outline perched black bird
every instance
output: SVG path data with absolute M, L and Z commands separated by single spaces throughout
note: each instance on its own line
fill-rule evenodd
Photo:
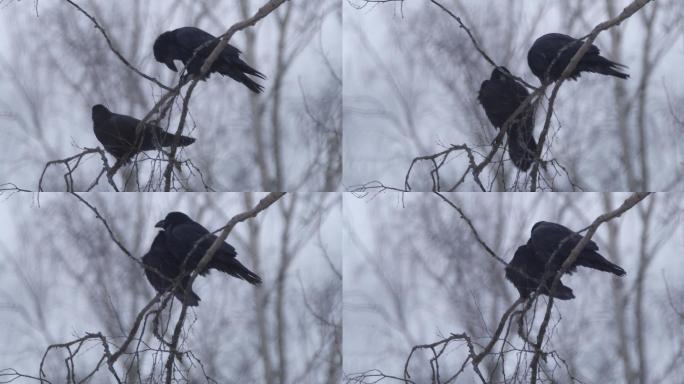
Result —
M 190 270 L 195 269 L 201 259 L 217 237 L 211 233 L 205 228 L 181 212 L 172 212 L 154 226 L 162 229 L 168 250 L 176 257 L 176 261 L 180 266 L 184 261 Z M 206 276 L 210 269 L 215 269 L 244 280 L 256 286 L 262 282 L 260 277 L 243 266 L 236 258 L 236 250 L 229 244 L 223 242 L 206 268 L 199 273 Z
M 189 75 L 198 75 L 202 66 L 219 42 L 218 38 L 198 28 L 192 27 L 183 27 L 162 33 L 156 40 L 153 47 L 155 59 L 164 64 L 173 71 L 178 72 L 173 60 L 181 60 L 186 66 Z M 240 57 L 241 51 L 229 43 L 202 79 L 206 80 L 211 73 L 219 73 L 229 77 L 238 82 L 242 83 L 252 91 L 260 94 L 264 88 L 246 75 L 250 75 L 265 79 L 264 75 L 247 64 Z M 195 55 L 195 50 L 200 47 L 201 47 Z
M 105 150 L 115 157 L 117 161 L 123 158 L 128 160 L 134 155 L 143 151 L 154 150 L 164 147 L 171 146 L 176 136 L 173 134 L 166 132 L 161 128 L 157 126 L 147 124 L 143 125 L 141 131 L 136 130 L 140 121 L 132 117 L 124 115 L 113 113 L 101 104 L 92 107 L 93 130 L 98 141 L 104 146 Z M 195 142 L 194 138 L 181 136 L 179 142 L 179 146 L 186 146 Z
M 551 33 L 539 37 L 534 43 L 528 52 L 528 66 L 543 84 L 545 79 L 555 81 L 559 79 L 563 71 L 579 48 L 583 45 L 583 41 L 558 33 Z M 612 61 L 600 56 L 600 50 L 592 44 L 568 78 L 575 80 L 584 72 L 591 72 L 613 76 L 626 80 L 630 75 L 619 71 L 627 66 Z
M 559 224 L 541 221 L 535 224 L 532 229 L 531 236 L 526 245 L 519 247 L 506 269 L 506 278 L 514 284 L 523 298 L 527 298 L 543 280 L 544 283 L 540 292 L 549 296 L 549 291 L 555 275 L 569 256 L 572 250 L 581 240 L 582 236 L 566 227 Z M 619 266 L 610 262 L 597 252 L 599 248 L 595 242 L 590 240 L 567 271 L 568 275 L 574 272 L 578 266 L 585 267 L 612 273 L 618 276 L 623 276 L 627 273 Z M 572 290 L 564 285 L 560 284 L 553 297 L 565 300 L 574 298 Z
M 519 292 L 520 296 L 525 299 L 541 285 L 540 293 L 562 300 L 569 300 L 575 297 L 571 289 L 560 282 L 554 294 L 550 296 L 550 290 L 556 273 L 550 273 L 544 276 L 546 260 L 538 256 L 531 247 L 527 245 L 523 245 L 518 248 L 505 270 L 505 275 L 508 280 L 512 282 Z M 544 278 L 544 284 L 540 284 Z
M 492 72 L 490 79 L 482 82 L 479 92 L 478 99 L 483 107 L 490 122 L 497 128 L 502 128 L 508 119 L 525 100 L 529 94 L 526 88 L 516 80 L 508 76 L 510 73 L 506 67 L 497 67 Z M 509 152 L 512 161 L 516 167 L 523 171 L 527 171 L 534 160 L 534 154 L 537 148 L 537 144 L 533 136 L 535 112 L 533 107 L 531 103 L 511 122 L 507 131 Z
M 147 279 L 157 292 L 165 292 L 172 284 L 174 279 L 180 275 L 181 271 L 180 267 L 181 263 L 169 250 L 167 246 L 164 231 L 160 231 L 155 238 L 149 251 L 143 256 L 142 260 L 145 265 L 154 269 L 146 269 L 145 272 Z M 198 306 L 200 299 L 192 290 L 188 284 L 189 278 L 189 274 L 183 278 L 181 285 L 174 290 L 174 296 L 181 302 L 185 302 L 185 289 L 188 290 L 187 306 Z
M 570 254 L 572 250 L 583 237 L 577 233 L 562 225 L 554 223 L 541 221 L 535 224 L 532 229 L 531 236 L 528 242 L 537 254 L 544 256 L 547 261 L 557 249 L 559 249 L 551 263 L 552 270 L 557 271 Z M 569 273 L 574 272 L 577 266 L 581 266 L 611 273 L 621 277 L 627 273 L 620 267 L 610 262 L 597 252 L 599 248 L 595 242 L 590 240 L 581 252 L 575 262 L 568 271 Z

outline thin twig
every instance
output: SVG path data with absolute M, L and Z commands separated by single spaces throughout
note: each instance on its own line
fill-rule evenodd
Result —
M 101 32 L 105 39 L 111 51 L 129 68 L 142 77 L 154 83 L 158 86 L 168 91 L 172 91 L 172 88 L 167 86 L 159 81 L 155 78 L 146 74 L 139 70 L 134 66 L 114 47 L 112 42 L 106 32 L 104 28 L 100 25 L 96 19 L 78 5 L 71 0 L 65 0 L 83 14 L 94 23 L 95 28 Z

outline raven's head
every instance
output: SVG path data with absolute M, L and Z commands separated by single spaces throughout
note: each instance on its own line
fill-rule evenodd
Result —
M 98 104 L 92 107 L 92 117 L 93 121 L 100 121 L 108 119 L 111 115 L 111 113 L 106 107 L 101 104 Z
M 153 50 L 155 58 L 158 62 L 164 63 L 168 68 L 177 73 L 177 69 L 174 63 L 174 58 L 172 53 L 173 49 L 172 47 L 175 45 L 175 37 L 172 32 L 168 31 L 161 34 L 156 40 L 153 46 Z
M 162 220 L 156 223 L 154 227 L 159 228 L 167 229 L 172 226 L 192 221 L 188 216 L 181 212 L 171 212 Z

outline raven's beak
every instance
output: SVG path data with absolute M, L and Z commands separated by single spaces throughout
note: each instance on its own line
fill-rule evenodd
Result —
M 175 72 L 177 72 L 177 69 L 172 59 L 168 61 L 164 62 L 166 66 L 170 69 Z
M 165 221 L 166 220 L 162 220 L 160 221 L 155 224 L 155 228 L 164 228 L 166 224 Z

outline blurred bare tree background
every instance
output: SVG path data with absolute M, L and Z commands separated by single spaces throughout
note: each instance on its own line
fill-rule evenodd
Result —
M 358 185 L 377 180 L 385 185 L 403 188 L 405 175 L 413 158 L 439 152 L 453 145 L 468 144 L 481 157 L 487 153 L 497 132 L 487 119 L 476 97 L 481 83 L 490 77 L 492 68 L 475 49 L 466 32 L 445 12 L 429 1 L 372 3 L 362 0 L 345 1 L 344 42 L 346 51 L 356 53 L 345 57 L 345 185 Z M 684 153 L 678 139 L 684 130 L 681 106 L 684 101 L 684 80 L 680 74 L 684 58 L 683 22 L 684 3 L 675 0 L 653 1 L 621 24 L 599 35 L 595 43 L 605 56 L 628 66 L 631 77 L 625 81 L 585 73 L 577 82 L 565 82 L 560 89 L 543 158 L 557 161 L 560 166 L 548 167 L 541 189 L 599 191 L 681 191 Z M 536 87 L 539 83 L 527 66 L 527 51 L 537 37 L 550 32 L 560 32 L 576 37 L 585 36 L 598 23 L 616 16 L 630 0 L 528 1 L 477 1 L 446 0 L 438 2 L 459 16 L 491 58 Z M 526 189 L 529 176 L 516 170 L 504 155 L 504 171 L 498 170 L 502 150 L 481 176 L 487 189 L 498 191 Z M 466 153 L 450 158 L 440 173 L 444 185 L 453 185 L 469 164 Z M 411 174 L 412 190 L 431 190 L 430 162 L 425 161 Z M 539 136 L 546 110 L 538 107 L 535 137 Z M 459 190 L 480 190 L 470 178 Z
M 403 195 L 387 193 L 368 201 L 345 195 L 345 272 L 344 305 L 345 327 L 355 332 L 345 332 L 344 361 L 345 373 L 352 382 L 377 382 L 379 372 L 403 378 L 404 365 L 412 346 L 435 342 L 452 334 L 468 333 L 479 352 L 492 336 L 504 311 L 519 297 L 516 289 L 504 278 L 504 266 L 485 253 L 462 218 L 434 194 L 414 193 Z M 574 275 L 564 277 L 564 283 L 574 290 L 576 299 L 565 302 L 555 302 L 545 351 L 553 351 L 541 365 L 540 379 L 561 383 L 679 383 L 683 375 L 684 349 L 684 266 L 681 262 L 684 234 L 681 221 L 684 208 L 680 193 L 651 195 L 621 217 L 601 226 L 594 237 L 604 256 L 625 268 L 627 275 L 621 279 L 581 267 Z M 448 198 L 463 209 L 486 244 L 508 262 L 518 246 L 524 244 L 534 223 L 543 220 L 561 223 L 575 230 L 586 227 L 599 215 L 618 206 L 628 194 L 447 194 Z M 507 332 L 507 343 L 498 343 L 479 366 L 487 383 L 530 382 L 526 372 L 531 353 L 520 349 L 523 344 L 514 324 Z M 468 353 L 465 342 L 450 343 L 440 360 L 443 384 L 460 369 Z M 415 355 L 408 366 L 414 383 L 435 382 L 429 363 L 432 354 L 427 351 Z M 474 375 L 469 363 L 456 382 L 482 382 Z M 539 323 L 543 315 L 547 300 L 544 296 L 533 309 Z
M 286 195 L 254 219 L 237 225 L 227 240 L 238 250 L 238 258 L 263 278 L 264 284 L 257 288 L 221 273 L 214 273 L 195 281 L 194 289 L 202 299 L 200 306 L 188 312 L 182 350 L 191 352 L 201 363 L 184 358 L 174 382 L 209 382 L 205 375 L 219 383 L 338 383 L 341 376 L 342 315 L 341 310 L 341 195 L 324 193 L 295 194 Z M 0 339 L 7 341 L 0 348 L 0 366 L 37 376 L 39 363 L 47 346 L 81 337 L 87 332 L 101 332 L 116 344 L 122 342 L 138 312 L 156 294 L 145 278 L 141 267 L 123 254 L 91 211 L 72 196 L 65 194 L 40 194 L 40 206 L 30 194 L 20 194 L 0 203 L 0 282 Z M 262 194 L 151 194 L 84 194 L 110 224 L 114 233 L 137 258 L 148 250 L 155 232 L 154 224 L 172 210 L 183 210 L 212 231 L 220 227 L 233 215 L 252 208 Z M 153 352 L 160 344 L 148 328 L 137 354 L 124 355 L 116 364 L 116 369 L 126 373 L 126 383 L 162 382 L 158 375 L 162 363 Z M 52 350 L 44 368 L 50 382 L 63 382 L 65 371 L 65 350 Z M 79 380 L 94 367 L 102 352 L 98 342 L 80 352 L 75 371 Z M 90 382 L 111 382 L 106 367 L 102 367 Z M 175 301 L 172 311 L 176 317 L 180 307 Z M 128 352 L 136 350 L 134 342 Z
M 318 1 L 288 1 L 253 27 L 236 34 L 230 42 L 245 52 L 245 60 L 267 76 L 264 94 L 255 96 L 238 83 L 218 75 L 200 84 L 190 103 L 190 113 L 185 132 L 198 141 L 182 151 L 182 158 L 190 160 L 195 167 L 183 167 L 176 189 L 229 191 L 278 190 L 334 191 L 341 187 L 341 10 L 338 0 Z M 0 183 L 12 182 L 22 188 L 36 190 L 41 170 L 47 161 L 65 158 L 80 152 L 81 148 L 99 145 L 92 131 L 91 107 L 101 102 L 116 112 L 142 118 L 160 98 L 164 90 L 134 73 L 116 57 L 92 22 L 66 2 L 3 1 L 0 16 L 2 35 L 0 46 L 0 131 L 4 138 L 0 148 Z M 153 59 L 152 44 L 159 33 L 183 26 L 197 26 L 215 35 L 223 34 L 229 26 L 251 16 L 265 0 L 156 2 L 128 0 L 115 2 L 84 0 L 75 2 L 98 20 L 122 55 L 136 67 L 170 85 L 177 81 L 178 75 Z M 118 171 L 115 183 L 127 190 L 158 190 L 159 169 L 147 161 Z M 86 189 L 102 167 L 99 154 L 91 154 L 75 175 L 74 190 Z M 65 190 L 62 167 L 51 167 L 45 177 L 44 190 Z M 176 100 L 171 119 L 161 121 L 176 130 L 181 100 Z M 110 187 L 104 181 L 96 189 L 106 190 Z

